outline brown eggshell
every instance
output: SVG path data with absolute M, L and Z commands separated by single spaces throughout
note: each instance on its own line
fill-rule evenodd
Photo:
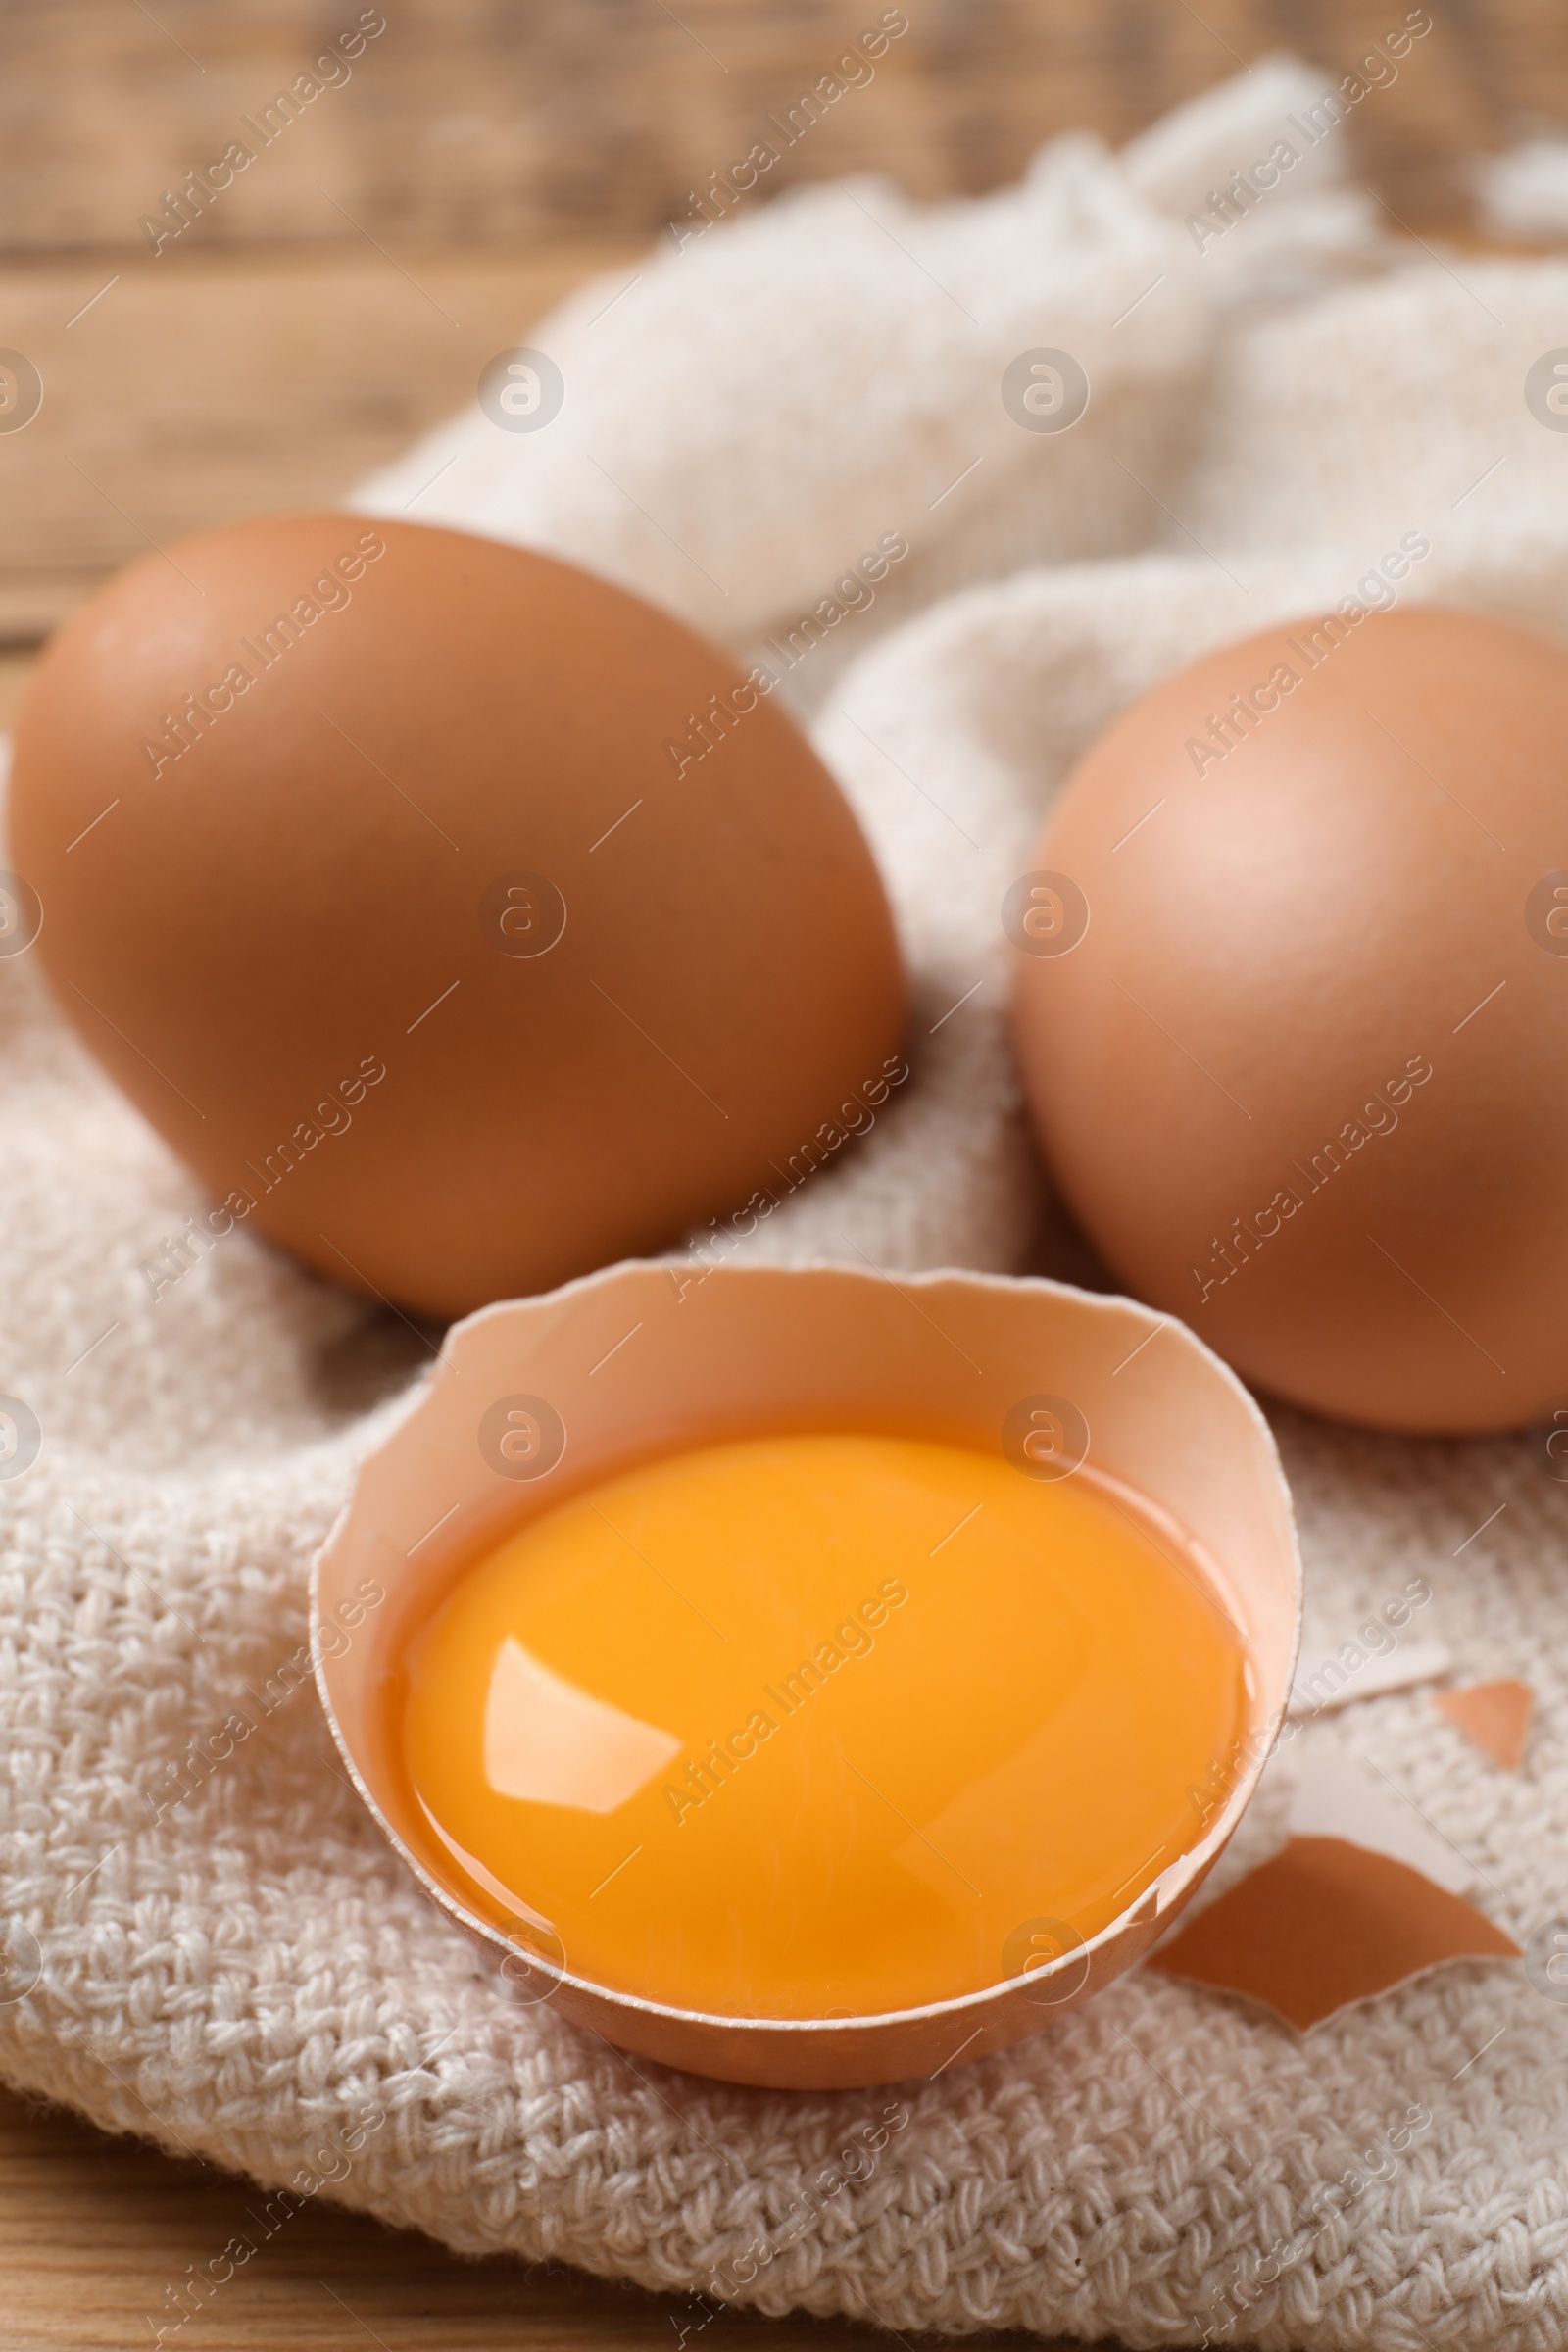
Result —
M 889 910 L 866 845 L 833 780 L 786 715 L 714 650 L 662 612 L 553 558 L 448 531 L 327 513 L 256 520 L 185 541 L 122 573 L 67 622 L 41 662 L 18 725 L 11 861 L 43 901 L 39 954 L 61 1003 L 96 1055 L 220 1201 L 327 1274 L 443 1318 L 675 1241 L 687 1226 L 740 1209 L 898 1052 L 905 997 Z
M 1458 611 L 1425 609 L 1304 621 L 1211 654 L 1141 699 L 1095 744 L 1066 786 L 1032 861 L 1004 919 L 1016 944 L 1016 1037 L 1028 1102 L 1050 1163 L 1087 1231 L 1135 1294 L 1177 1314 L 1255 1382 L 1300 1404 L 1387 1428 L 1464 1432 L 1524 1425 L 1568 1390 L 1568 651 L 1541 636 Z
M 498 1304 L 452 1329 L 415 1407 L 367 1458 L 312 1573 L 312 1635 L 318 1690 L 349 1773 L 382 1829 L 429 1894 L 481 1944 L 502 1955 L 501 1977 L 521 2002 L 553 2001 L 560 2013 L 624 2050 L 726 2080 L 788 2088 L 864 2085 L 930 2076 L 1010 2046 L 1093 1996 L 1152 1948 L 1202 1882 L 1248 1805 L 1282 1720 L 1298 1659 L 1301 1610 L 1300 1564 L 1291 1500 L 1270 1429 L 1240 1382 L 1189 1334 L 1137 1305 L 1045 1281 L 938 1271 L 888 1280 L 867 1268 L 719 1265 L 681 1294 L 658 1266 L 616 1265 L 546 1298 Z M 872 2016 L 745 2019 L 672 2007 L 579 1976 L 555 1931 L 515 1941 L 449 1884 L 391 1743 L 386 1682 L 407 1639 L 483 1550 L 626 1462 L 765 1430 L 925 1428 L 1006 1459 L 1017 1406 L 1053 1392 L 1081 1417 L 1085 1466 L 1123 1483 L 1195 1552 L 1244 1638 L 1249 1659 L 1247 1732 L 1203 1803 L 1203 1833 L 1097 1935 L 1037 1970 L 945 2001 Z M 522 1462 L 503 1460 L 493 1423 L 520 1406 L 551 1441 Z

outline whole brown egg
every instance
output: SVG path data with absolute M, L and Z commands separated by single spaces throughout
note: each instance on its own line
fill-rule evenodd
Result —
M 10 862 L 43 909 L 37 949 L 60 1003 L 98 1058 L 216 1197 L 208 1230 L 260 1229 L 324 1273 L 440 1318 L 669 1245 L 702 1219 L 764 1214 L 824 1126 L 898 1071 L 905 990 L 887 902 L 866 845 L 839 789 L 767 688 L 664 613 L 562 561 L 450 531 L 326 512 L 256 520 L 187 540 L 122 573 L 66 622 L 40 663 L 17 726 Z
M 1003 916 L 1016 958 L 1016 1036 L 1026 1093 L 1044 1152 L 1079 1220 L 1131 1291 L 1181 1318 L 1255 1383 L 1302 1405 L 1390 1429 L 1459 1432 L 1521 1426 L 1568 1403 L 1568 649 L 1519 627 L 1450 609 L 1370 611 L 1349 599 L 1342 609 L 1212 653 L 1137 701 L 1094 745 L 1068 782 Z

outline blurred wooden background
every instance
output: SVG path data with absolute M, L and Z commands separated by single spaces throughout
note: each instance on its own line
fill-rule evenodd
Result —
M 43 373 L 45 407 L 26 432 L 0 436 L 0 652 L 30 646 L 107 569 L 183 531 L 261 508 L 327 500 L 471 393 L 481 365 L 579 275 L 622 259 L 690 212 L 690 192 L 758 137 L 763 114 L 795 99 L 882 7 L 870 0 L 385 0 L 385 29 L 182 234 L 154 257 L 139 224 L 360 16 L 359 0 L 8 0 L 0 95 L 0 345 L 23 350 Z M 976 192 L 1009 179 L 1046 136 L 1084 123 L 1119 142 L 1167 108 L 1273 49 L 1291 48 L 1337 76 L 1404 11 L 1400 0 L 908 0 L 909 30 L 772 172 L 769 185 L 881 170 L 920 196 Z M 1348 129 L 1370 180 L 1422 234 L 1464 228 L 1467 158 L 1553 119 L 1568 125 L 1568 11 L 1551 0 L 1434 0 L 1435 28 Z
M 259 509 L 327 501 L 471 394 L 481 366 L 585 273 L 623 262 L 689 210 L 691 190 L 749 148 L 764 114 L 793 101 L 882 10 L 873 0 L 384 0 L 385 28 L 182 236 L 153 256 L 139 223 L 360 17 L 360 0 L 9 0 L 0 23 L 0 347 L 24 352 L 43 375 L 44 408 L 25 431 L 0 435 L 0 719 L 41 636 L 99 577 L 153 543 Z M 1336 77 L 1405 12 L 1398 0 L 902 0 L 911 27 L 769 179 L 880 170 L 922 197 L 978 192 L 1013 177 L 1046 136 L 1085 124 L 1113 141 L 1270 50 L 1291 49 Z M 146 2341 L 168 2286 L 238 2227 L 245 2185 L 0 2094 L 0 2340 L 5 2352 L 96 2352 Z M 321 2205 L 178 2333 L 182 2352 L 380 2344 L 385 2352 L 579 2345 L 652 2352 L 693 2320 L 689 2306 L 554 2271 L 472 2264 Z M 1467 158 L 1568 120 L 1568 11 L 1561 0 L 1430 0 L 1435 28 L 1348 130 L 1367 179 L 1419 234 L 1467 235 Z M 830 2352 L 865 2339 L 850 2328 L 724 2317 L 710 2323 L 707 2352 Z
M 352 250 L 356 235 L 331 199 L 388 242 L 523 251 L 543 239 L 647 237 L 683 208 L 688 189 L 750 144 L 761 115 L 826 72 L 840 43 L 878 19 L 883 0 L 383 0 L 386 28 L 354 63 L 352 83 L 327 93 L 202 224 L 202 249 L 292 245 Z M 1405 11 L 1403 0 L 907 0 L 909 30 L 878 64 L 875 96 L 858 89 L 777 176 L 886 170 L 920 196 L 980 192 L 1015 175 L 1044 135 L 1087 122 L 1118 142 L 1167 107 L 1273 48 L 1291 49 L 1336 74 Z M 139 215 L 308 64 L 329 37 L 359 20 L 357 0 L 8 0 L 14 56 L 3 100 L 0 181 L 6 254 L 134 256 Z M 1545 0 L 1434 0 L 1435 34 L 1410 61 L 1400 99 L 1386 91 L 1365 117 L 1378 172 L 1396 206 L 1435 222 L 1458 209 L 1457 151 L 1506 143 L 1526 116 L 1551 106 L 1568 71 L 1568 17 Z

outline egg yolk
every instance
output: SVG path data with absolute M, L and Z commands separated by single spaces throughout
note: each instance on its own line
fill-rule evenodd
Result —
M 474 1911 L 591 1981 L 681 2009 L 766 2018 L 876 2014 L 956 1996 L 999 1983 L 1108 1924 L 1201 1835 L 1247 1722 L 1246 1655 L 1223 1599 L 1185 1547 L 1140 1516 L 1134 1496 L 1088 1472 L 1040 1481 L 969 1446 L 910 1438 L 823 1433 L 723 1443 L 630 1468 L 561 1502 L 469 1568 L 409 1643 L 392 1680 L 393 1731 L 426 1865 Z

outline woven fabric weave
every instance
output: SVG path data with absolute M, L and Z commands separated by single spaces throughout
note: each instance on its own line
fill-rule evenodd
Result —
M 344 1781 L 304 1668 L 308 1565 L 353 1473 L 428 1360 L 416 1334 L 235 1234 L 152 1283 L 199 1194 L 62 1029 L 24 956 L 0 962 L 1 1388 L 37 1413 L 44 1446 L 28 1473 L 0 1483 L 1 1911 L 13 1916 L 0 2074 L 114 2127 L 430 2231 L 458 2249 L 558 2258 L 653 2286 L 952 2333 L 1001 2326 L 1155 2343 L 1552 2352 L 1568 2338 L 1568 2014 L 1511 1963 L 1455 1966 L 1299 2037 L 1241 2003 L 1141 1971 L 1008 2054 L 882 2092 L 790 2095 L 732 2088 L 631 2062 L 513 1991 L 415 1887 Z M 1554 261 L 1414 260 L 1339 173 L 1344 130 L 1310 137 L 1322 78 L 1278 60 L 1214 92 L 1114 157 L 1087 137 L 1054 143 L 1018 189 L 927 212 L 877 181 L 735 204 L 735 219 L 586 291 L 532 333 L 567 388 L 548 431 L 504 433 L 474 408 L 360 494 L 363 509 L 548 546 L 660 600 L 749 659 L 767 659 L 859 809 L 889 881 L 915 980 L 914 1075 L 866 1135 L 746 1244 L 779 1258 L 862 1255 L 885 1267 L 1081 1268 L 1026 1145 L 1006 1039 L 1000 902 L 1067 765 L 1125 700 L 1205 647 L 1338 601 L 1407 532 L 1429 544 L 1398 593 L 1465 602 L 1568 635 L 1568 444 L 1526 407 L 1524 372 L 1564 334 L 1568 270 Z M 1300 1511 L 1310 1590 L 1306 1672 L 1416 1576 L 1433 1592 L 1413 1630 L 1447 1642 L 1468 1678 L 1523 1674 L 1539 1696 L 1525 1768 L 1503 1774 L 1410 1690 L 1349 1706 L 1336 1733 L 1467 1858 L 1475 1900 L 1522 1942 L 1562 1904 L 1568 1874 L 1568 1497 L 1524 1437 L 1451 1445 L 1378 1437 L 1276 1414 Z M 1010 362 L 1042 347 L 1071 353 L 1093 387 L 1087 415 L 1060 435 L 1022 429 L 998 392 Z M 1291 1777 L 1319 1724 L 1273 1761 L 1216 1885 L 1279 1841 Z M 1284 139 L 1299 159 L 1226 220 L 1210 199 Z M 872 590 L 858 561 L 888 537 L 907 546 Z

